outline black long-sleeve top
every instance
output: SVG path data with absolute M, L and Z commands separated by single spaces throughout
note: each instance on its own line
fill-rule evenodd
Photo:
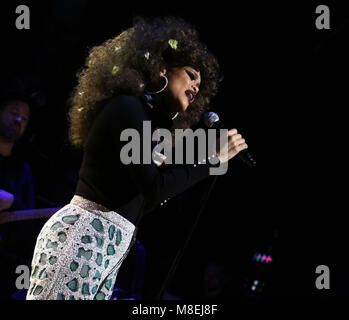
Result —
M 163 112 L 159 112 L 159 106 L 151 109 L 147 103 L 140 98 L 124 95 L 120 95 L 112 98 L 102 109 L 94 121 L 85 146 L 82 164 L 75 194 L 82 196 L 115 211 L 137 226 L 144 215 L 154 209 L 164 201 L 166 201 L 189 188 L 201 180 L 209 176 L 209 160 L 203 164 L 163 165 L 159 167 L 155 164 L 123 164 L 120 159 L 120 152 L 122 147 L 130 141 L 120 141 L 120 134 L 125 129 L 132 128 L 138 131 L 140 138 L 140 160 L 143 156 L 143 121 L 151 121 L 152 132 L 157 128 L 170 128 L 172 120 L 165 116 Z

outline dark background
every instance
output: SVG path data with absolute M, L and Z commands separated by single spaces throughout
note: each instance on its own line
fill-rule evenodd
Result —
M 179 298 L 206 297 L 204 278 L 206 267 L 213 264 L 222 267 L 221 271 L 214 271 L 211 283 L 223 276 L 225 285 L 218 297 L 226 299 L 237 298 L 256 299 L 277 298 L 320 298 L 347 297 L 348 276 L 346 258 L 347 229 L 345 221 L 344 192 L 346 185 L 346 118 L 348 61 L 348 12 L 340 1 L 334 3 L 313 1 L 299 4 L 289 1 L 283 3 L 221 2 L 178 2 L 62 1 L 1 1 L 1 82 L 4 86 L 12 76 L 23 74 L 35 75 L 46 98 L 45 106 L 33 114 L 30 129 L 30 138 L 24 148 L 24 156 L 33 169 L 38 208 L 62 206 L 69 202 L 73 194 L 81 159 L 81 152 L 72 148 L 67 139 L 67 100 L 76 82 L 76 73 L 83 65 L 89 49 L 131 26 L 133 17 L 137 15 L 152 16 L 176 15 L 195 25 L 202 39 L 219 59 L 224 75 L 224 81 L 212 105 L 230 129 L 235 127 L 245 136 L 251 152 L 257 160 L 257 167 L 251 170 L 234 158 L 229 164 L 230 170 L 225 176 L 219 177 L 205 207 L 198 225 L 168 290 Z M 148 298 L 154 296 L 162 282 L 178 249 L 182 247 L 191 224 L 182 225 L 184 219 L 194 221 L 212 178 L 176 198 L 149 216 L 140 230 L 140 240 L 147 252 L 146 282 Z M 315 7 L 326 3 L 331 9 L 331 30 L 317 30 L 315 26 Z M 331 290 L 319 290 L 315 289 L 316 267 L 323 264 L 329 266 L 331 273 Z M 15 7 L 20 4 L 27 4 L 30 9 L 30 30 L 17 30 L 15 26 Z M 252 257 L 256 251 L 273 255 L 273 263 L 268 265 L 253 262 Z M 250 291 L 251 281 L 265 279 L 266 287 L 258 293 Z M 23 224 L 14 228 L 39 230 L 41 222 L 34 226 Z

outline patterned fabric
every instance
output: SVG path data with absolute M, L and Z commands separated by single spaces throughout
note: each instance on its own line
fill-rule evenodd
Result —
M 108 211 L 104 208 L 79 196 L 74 196 L 72 201 L 53 215 L 43 227 L 37 239 L 33 257 L 30 284 L 26 300 L 105 300 L 110 299 L 119 269 L 135 240 L 136 230 L 135 226 L 116 212 Z

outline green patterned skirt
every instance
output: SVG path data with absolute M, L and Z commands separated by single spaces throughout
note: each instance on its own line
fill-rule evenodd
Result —
M 129 221 L 117 213 L 79 196 L 74 196 L 71 202 L 55 213 L 44 225 L 37 239 L 33 257 L 29 289 L 27 295 L 27 300 L 106 300 L 110 299 L 119 269 L 136 239 L 136 227 Z

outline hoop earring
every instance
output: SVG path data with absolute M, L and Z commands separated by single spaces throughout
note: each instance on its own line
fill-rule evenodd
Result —
M 168 84 L 168 79 L 165 75 L 161 75 L 161 77 L 165 78 L 165 80 L 166 82 L 164 87 L 158 91 L 154 92 L 147 92 L 150 94 L 157 94 L 165 90 Z

